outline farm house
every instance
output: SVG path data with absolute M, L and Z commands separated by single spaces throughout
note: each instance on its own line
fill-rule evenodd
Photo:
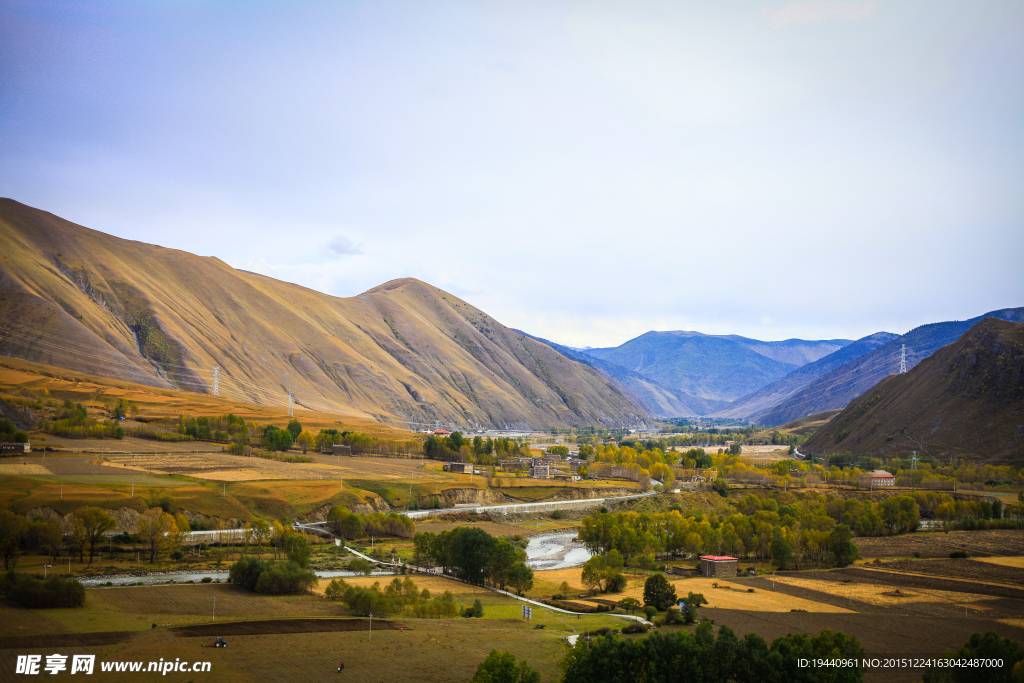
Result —
M 700 556 L 700 572 L 702 576 L 717 578 L 733 578 L 737 576 L 738 558 L 727 556 Z

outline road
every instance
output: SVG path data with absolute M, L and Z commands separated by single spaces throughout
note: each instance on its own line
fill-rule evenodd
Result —
M 401 511 L 400 513 L 415 519 L 429 516 L 454 512 L 473 512 L 482 513 L 490 511 L 500 511 L 506 514 L 551 509 L 556 509 L 573 506 L 590 507 L 606 503 L 657 495 L 659 492 L 652 491 L 647 493 L 613 497 L 573 500 L 552 501 L 535 503 L 523 503 L 480 506 L 473 506 L 412 511 Z

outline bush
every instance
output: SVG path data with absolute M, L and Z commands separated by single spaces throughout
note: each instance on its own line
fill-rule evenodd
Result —
M 53 577 L 43 580 L 24 575 L 20 575 L 11 570 L 6 573 L 0 583 L 0 594 L 22 607 L 37 608 L 79 607 L 84 605 L 84 588 L 78 580 Z
M 560 509 L 556 509 L 552 511 L 550 516 L 552 519 L 559 520 L 563 518 L 565 513 Z
M 285 563 L 266 562 L 251 558 L 242 558 L 232 565 L 229 574 L 229 581 L 235 584 L 258 593 L 271 595 L 282 594 L 290 594 L 304 592 L 319 582 L 316 576 L 312 571 L 305 570 L 295 563 L 290 561 Z
M 640 634 L 647 633 L 649 626 L 638 621 L 634 621 L 622 629 L 621 633 L 626 634 Z
M 643 609 L 645 616 L 648 621 L 651 621 L 654 616 L 658 610 L 654 607 L 650 605 L 646 605 Z
M 606 579 L 606 592 L 613 593 L 618 593 L 623 591 L 626 587 L 627 581 L 624 575 L 620 573 L 612 573 Z
M 184 551 L 179 548 L 174 550 L 171 554 L 171 558 L 176 561 L 180 561 L 184 559 L 185 555 Z
M 965 551 L 959 550 L 961 551 L 954 551 L 949 553 L 949 557 L 955 559 L 963 559 L 968 558 L 968 553 Z
M 201 583 L 210 583 L 212 582 L 212 578 L 210 577 L 203 577 L 203 580 L 202 578 Z

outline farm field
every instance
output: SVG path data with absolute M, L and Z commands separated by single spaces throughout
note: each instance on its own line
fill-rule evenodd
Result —
M 978 531 L 922 532 L 907 535 L 891 537 L 858 537 L 853 539 L 864 559 L 910 557 L 918 551 L 923 558 L 948 558 L 950 552 L 964 550 L 972 557 L 999 556 L 1024 556 L 1024 534 L 1013 530 L 982 530 Z
M 456 582 L 434 577 L 412 577 L 418 586 L 433 591 L 454 590 L 457 602 L 468 605 L 478 596 L 485 605 L 485 618 L 435 620 L 394 617 L 373 621 L 372 641 L 366 618 L 350 618 L 344 606 L 313 595 L 265 597 L 224 584 L 110 588 L 87 591 L 87 607 L 80 610 L 27 610 L 0 606 L 0 650 L 0 681 L 13 677 L 14 653 L 37 651 L 43 641 L 55 651 L 96 654 L 98 659 L 145 660 L 176 658 L 212 661 L 216 681 L 322 681 L 343 660 L 349 673 L 361 681 L 428 680 L 465 682 L 492 648 L 511 650 L 541 672 L 545 681 L 558 680 L 557 663 L 564 654 L 563 635 L 623 622 L 601 614 L 578 619 L 537 609 L 530 624 L 521 619 L 520 602 Z M 202 648 L 218 634 L 230 640 L 228 650 Z M 213 597 L 217 598 L 217 622 L 212 622 Z M 113 675 L 103 680 L 122 680 Z M 360 578 L 353 583 L 373 582 Z

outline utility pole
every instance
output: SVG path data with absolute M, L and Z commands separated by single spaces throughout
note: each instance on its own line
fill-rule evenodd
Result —
M 214 596 L 213 599 L 213 604 L 212 621 L 215 621 L 215 616 L 216 600 L 216 596 Z
M 901 347 L 901 356 L 899 374 L 904 374 L 907 372 L 906 355 L 906 348 L 904 343 Z
M 215 366 L 213 369 L 213 396 L 219 396 L 219 366 Z

